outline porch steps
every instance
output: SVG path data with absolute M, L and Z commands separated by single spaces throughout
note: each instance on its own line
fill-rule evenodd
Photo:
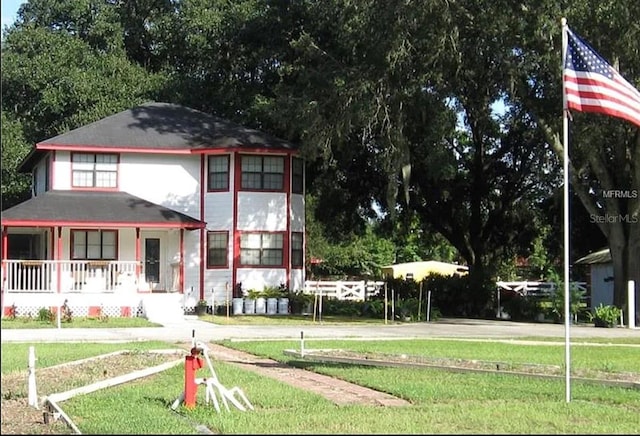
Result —
M 144 296 L 142 302 L 144 315 L 149 321 L 162 324 L 177 324 L 186 322 L 182 305 L 182 295 L 178 293 L 163 293 L 153 294 L 154 293 Z

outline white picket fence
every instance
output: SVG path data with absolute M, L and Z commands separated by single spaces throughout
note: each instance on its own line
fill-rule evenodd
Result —
M 384 281 L 315 281 L 307 280 L 304 285 L 303 292 L 309 294 L 341 300 L 364 301 L 377 294 L 384 288 Z

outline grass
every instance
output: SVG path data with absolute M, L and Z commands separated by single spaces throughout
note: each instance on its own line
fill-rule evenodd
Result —
M 447 358 L 501 362 L 516 364 L 532 363 L 537 364 L 564 366 L 565 360 L 565 349 L 556 345 L 537 344 L 533 342 L 527 344 L 503 342 L 415 339 L 413 340 L 378 340 L 374 341 L 340 340 L 331 341 L 321 340 L 305 340 L 305 349 L 335 348 L 367 353 L 403 354 L 436 358 Z M 638 373 L 638 382 L 640 382 L 640 347 L 630 347 L 625 344 L 607 346 L 607 347 L 583 344 L 571 346 L 571 369 L 588 369 L 612 372 L 629 372 Z M 300 341 L 222 341 L 223 345 L 287 363 L 292 358 L 283 354 L 284 349 L 300 349 Z
M 85 434 L 197 434 L 196 425 L 205 425 L 215 433 L 232 434 L 599 434 L 636 434 L 640 421 L 640 390 L 573 382 L 571 392 L 571 403 L 565 403 L 565 382 L 505 375 L 453 373 L 430 369 L 384 368 L 312 363 L 310 369 L 394 394 L 411 401 L 411 407 L 337 406 L 320 396 L 214 360 L 219 379 L 227 387 L 240 386 L 255 407 L 255 411 L 241 412 L 233 408 L 218 414 L 211 405 L 205 405 L 203 389 L 198 392 L 198 405 L 194 410 L 180 409 L 178 414 L 168 408 L 182 390 L 183 370 L 180 366 L 154 376 L 66 401 L 61 405 Z M 485 342 L 425 339 L 421 340 L 360 341 L 354 340 L 329 341 L 307 340 L 304 348 L 345 348 L 356 350 L 534 363 L 563 363 L 564 349 L 555 345 L 532 343 L 528 345 Z M 572 366 L 631 371 L 640 375 L 640 347 L 580 345 L 572 348 Z M 84 344 L 75 348 L 74 353 L 61 354 L 67 346 L 59 344 L 38 344 L 39 364 L 55 360 L 122 349 L 123 344 Z M 284 361 L 290 360 L 281 350 L 300 347 L 298 341 L 224 342 L 229 346 Z M 14 360 L 6 354 L 19 353 L 24 366 L 26 348 L 19 349 L 17 344 L 2 344 L 2 367 Z M 145 343 L 150 348 L 167 347 L 163 345 Z M 206 376 L 204 369 L 199 376 Z
M 90 317 L 75 317 L 69 322 L 61 321 L 60 328 L 126 328 L 149 327 L 160 327 L 161 324 L 151 322 L 144 318 L 138 317 L 115 317 L 102 319 Z M 14 319 L 2 318 L 1 325 L 1 329 L 33 329 L 58 328 L 57 319 L 52 322 L 48 321 L 42 321 L 33 318 L 19 317 Z
M 32 344 L 35 348 L 37 361 L 36 367 L 46 367 L 120 350 L 129 350 L 133 351 L 166 348 L 174 348 L 161 341 L 149 341 L 145 342 L 119 343 L 87 343 L 77 344 L 41 343 L 34 344 L 28 343 L 1 343 L 1 370 L 2 374 L 26 370 L 29 348 Z

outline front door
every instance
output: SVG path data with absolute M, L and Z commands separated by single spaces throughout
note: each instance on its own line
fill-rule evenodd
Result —
M 160 280 L 160 238 L 145 238 L 145 278 L 147 283 L 152 284 L 158 284 Z

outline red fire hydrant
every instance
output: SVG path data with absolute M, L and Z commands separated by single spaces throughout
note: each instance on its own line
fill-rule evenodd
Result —
M 190 355 L 186 356 L 185 359 L 184 376 L 185 383 L 184 394 L 184 403 L 185 407 L 191 408 L 195 407 L 196 403 L 197 390 L 198 386 L 195 381 L 197 370 L 203 367 L 204 365 L 203 359 L 200 357 L 202 350 L 194 346 L 190 351 Z

